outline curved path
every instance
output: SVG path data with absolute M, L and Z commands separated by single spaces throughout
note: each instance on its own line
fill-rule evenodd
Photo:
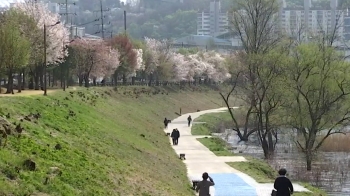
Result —
M 20 93 L 17 92 L 17 90 L 14 90 L 14 94 L 8 94 L 0 93 L 0 97 L 18 96 L 28 96 L 43 95 L 44 91 L 42 90 L 24 90 Z M 51 94 L 59 91 L 64 91 L 61 89 L 48 89 L 47 92 L 47 94 Z M 76 89 L 76 87 L 71 87 L 73 88 L 66 89 L 66 91 L 73 91 L 71 90 L 75 91 Z
M 172 133 L 171 132 L 174 128 L 178 128 L 181 136 L 178 145 L 173 147 L 175 151 L 178 155 L 184 153 L 186 157 L 185 164 L 186 164 L 188 176 L 190 180 L 200 180 L 203 172 L 208 172 L 210 176 L 214 179 L 216 185 L 211 188 L 211 196 L 270 196 L 273 185 L 271 184 L 259 184 L 251 177 L 227 165 L 226 162 L 232 162 L 247 161 L 243 156 L 217 156 L 197 140 L 197 138 L 201 138 L 206 136 L 195 136 L 191 135 L 191 127 L 188 127 L 187 122 L 187 118 L 190 114 L 193 120 L 201 115 L 208 113 L 213 113 L 224 112 L 228 108 L 220 108 L 218 109 L 209 110 L 198 112 L 185 114 L 173 120 L 164 131 Z M 308 190 L 298 184 L 294 184 L 294 189 L 299 192 Z

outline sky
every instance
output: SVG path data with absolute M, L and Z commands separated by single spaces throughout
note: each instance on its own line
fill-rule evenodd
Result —
M 1 8 L 3 6 L 8 6 L 10 2 L 11 3 L 17 1 L 15 0 L 0 0 L 0 4 Z
M 10 5 L 8 4 L 16 1 L 22 1 L 20 0 L 0 0 L 0 7 L 6 6 Z M 127 0 L 120 0 L 124 2 Z

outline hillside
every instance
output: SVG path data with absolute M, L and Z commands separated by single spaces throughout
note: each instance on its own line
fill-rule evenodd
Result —
M 144 195 L 165 195 L 180 196 L 192 194 L 186 175 L 185 166 L 177 157 L 163 131 L 163 117 L 173 119 L 181 106 L 183 113 L 212 108 L 221 107 L 222 102 L 217 91 L 203 88 L 182 90 L 176 89 L 162 89 L 143 87 L 123 87 L 115 91 L 111 88 L 102 88 L 80 89 L 68 92 L 57 92 L 46 97 L 40 96 L 12 97 L 0 97 L 0 115 L 6 117 L 9 122 L 21 125 L 25 129 L 19 134 L 14 128 L 9 136 L 6 146 L 0 148 L 0 195 Z M 2 146 L 6 142 L 2 138 Z M 3 125 L 6 120 L 0 120 Z M 27 159 L 27 165 L 23 164 Z

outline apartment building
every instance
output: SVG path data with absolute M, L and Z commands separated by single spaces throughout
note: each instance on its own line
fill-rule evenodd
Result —
M 281 4 L 282 6 L 279 15 L 280 23 L 282 31 L 293 36 L 298 36 L 301 32 L 304 33 L 308 32 L 309 36 L 320 33 L 331 34 L 335 29 L 338 38 L 348 40 L 350 39 L 350 17 L 348 11 L 340 8 L 339 9 L 338 0 L 329 0 L 329 7 L 321 7 L 313 6 L 312 0 L 304 0 L 304 5 L 303 9 L 298 9 L 287 7 L 285 1 L 281 0 Z
M 208 10 L 205 10 L 197 13 L 197 35 L 207 35 L 214 36 L 228 32 L 228 14 L 226 13 L 221 12 L 221 5 L 220 0 L 211 0 L 210 5 Z

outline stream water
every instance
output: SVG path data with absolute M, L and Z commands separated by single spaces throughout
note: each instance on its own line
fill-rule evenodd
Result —
M 275 154 L 273 158 L 268 161 L 271 166 L 277 170 L 280 168 L 286 168 L 290 179 L 296 181 L 305 181 L 311 183 L 311 184 L 324 190 L 331 196 L 350 196 L 350 153 L 328 152 L 320 152 L 314 162 L 312 171 L 308 172 L 306 170 L 306 161 L 303 153 L 299 152 L 297 148 L 293 142 L 291 142 L 291 135 L 287 135 L 279 134 L 279 141 L 276 145 Z M 258 158 L 263 159 L 263 151 L 259 145 L 257 135 L 252 135 L 249 142 L 239 142 L 238 135 L 230 134 L 230 130 L 226 130 L 226 133 L 216 134 L 219 136 L 231 145 L 234 153 L 242 153 L 242 155 L 249 155 Z

